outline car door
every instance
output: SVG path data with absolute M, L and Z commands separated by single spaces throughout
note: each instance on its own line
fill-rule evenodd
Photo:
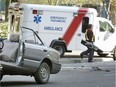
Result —
M 43 43 L 36 35 L 32 30 L 24 29 L 22 31 L 22 36 L 24 44 L 24 53 L 23 54 L 24 64 L 23 64 L 25 68 L 29 68 L 35 70 L 37 69 L 42 59 L 44 59 L 46 56 L 47 58 L 48 50 L 47 48 Z
M 24 58 L 27 59 L 37 61 L 41 61 L 44 57 L 45 59 L 45 57 L 47 54 L 47 48 L 44 47 L 44 46 L 36 44 L 29 43 L 25 43 L 24 54 Z

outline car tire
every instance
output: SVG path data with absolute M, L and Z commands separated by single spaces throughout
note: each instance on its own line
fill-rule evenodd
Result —
M 62 45 L 54 45 L 53 48 L 59 52 L 61 57 L 64 56 L 65 50 L 64 46 Z
M 43 62 L 40 66 L 35 75 L 34 76 L 35 80 L 37 84 L 46 84 L 48 82 L 50 75 L 50 69 L 47 63 Z

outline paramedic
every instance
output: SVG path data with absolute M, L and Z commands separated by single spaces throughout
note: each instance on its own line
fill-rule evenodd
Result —
M 92 24 L 89 24 L 86 30 L 85 35 L 85 40 L 90 43 L 93 44 L 95 38 L 92 30 Z M 83 58 L 84 55 L 88 55 L 88 62 L 93 62 L 94 51 L 95 50 L 87 46 L 87 50 L 82 52 L 80 55 L 82 60 Z

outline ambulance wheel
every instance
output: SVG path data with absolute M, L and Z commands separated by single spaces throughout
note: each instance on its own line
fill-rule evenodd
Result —
M 113 59 L 115 62 L 116 58 L 116 45 L 113 52 Z
M 57 50 L 60 54 L 61 57 L 64 56 L 65 49 L 63 45 L 54 45 L 53 48 Z
M 0 51 L 3 49 L 4 45 L 4 44 L 3 40 L 0 40 Z

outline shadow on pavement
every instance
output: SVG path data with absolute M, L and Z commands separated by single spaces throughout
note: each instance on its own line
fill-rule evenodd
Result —
M 11 86 L 11 87 L 19 85 L 18 86 L 24 85 L 22 86 L 27 85 L 34 85 L 35 84 L 36 86 L 36 82 L 29 82 L 25 81 L 27 82 L 23 81 L 6 81 L 4 82 L 0 82 L 0 86 L 2 87 L 6 87 Z

